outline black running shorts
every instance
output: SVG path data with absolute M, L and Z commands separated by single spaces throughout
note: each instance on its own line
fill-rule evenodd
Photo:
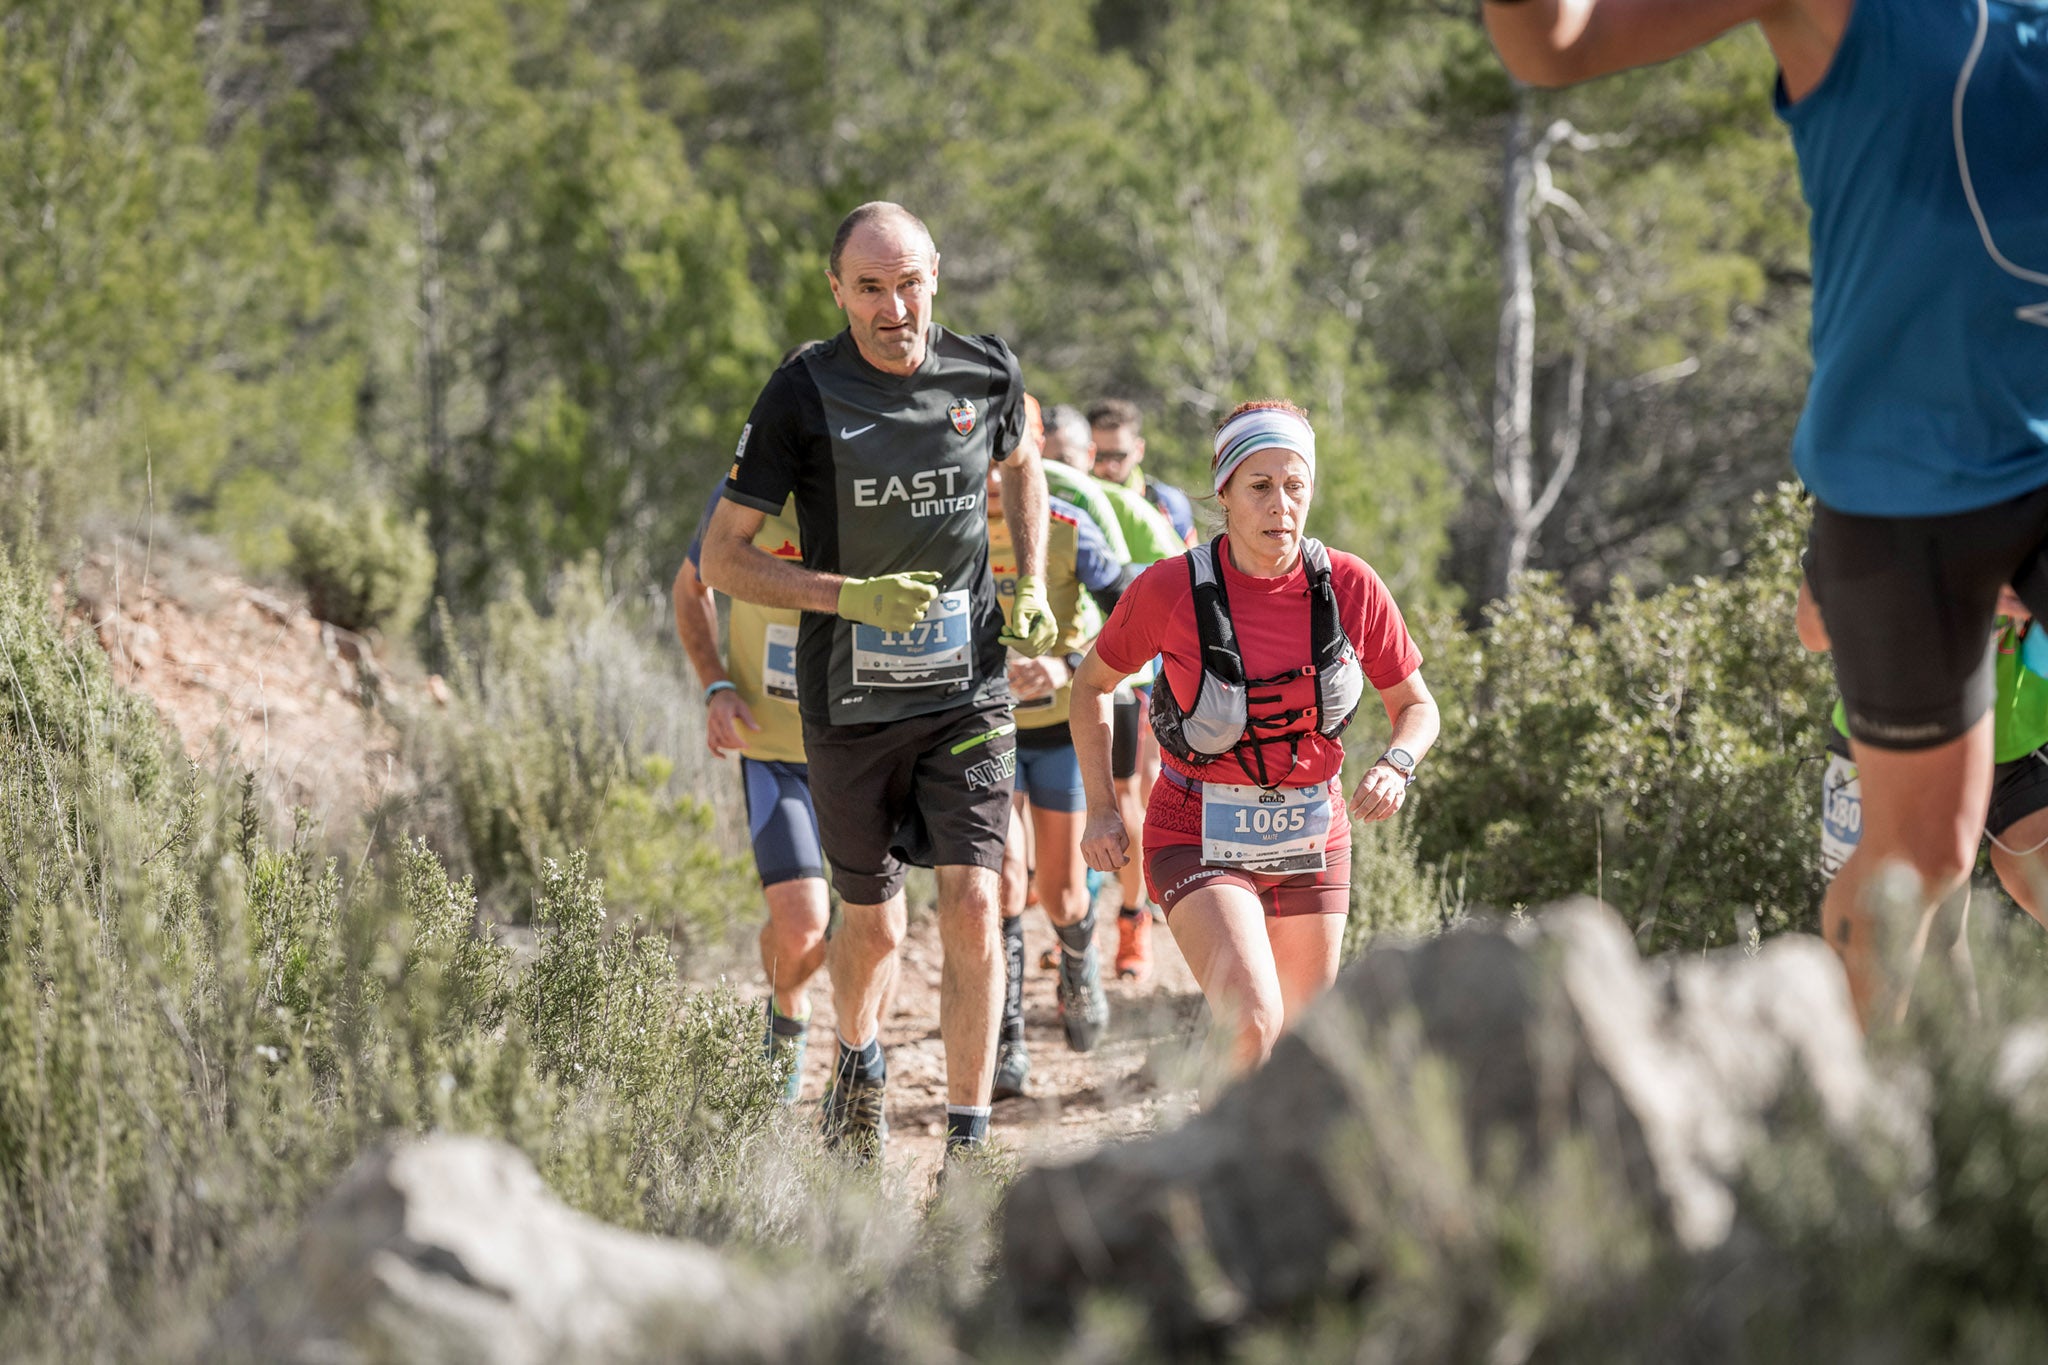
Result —
M 1133 777 L 1137 773 L 1139 748 L 1139 727 L 1146 723 L 1143 699 L 1135 693 L 1119 693 L 1114 697 L 1112 709 L 1112 775 L 1117 781 Z
M 1924 518 L 1852 516 L 1816 503 L 1807 574 L 1831 641 L 1832 658 L 1852 734 L 1858 741 L 1891 750 L 1924 750 L 1954 740 L 1969 730 L 1991 707 L 1995 690 L 1992 626 L 1998 591 L 2009 582 L 2037 616 L 2048 616 L 2048 487 L 1977 511 Z
M 1986 819 L 1986 831 L 1994 837 L 2001 836 L 2026 817 L 2048 808 L 2048 748 L 2010 762 L 1998 764 L 1994 770 L 1992 795 Z
M 828 726 L 804 720 L 804 741 L 820 837 L 835 889 L 844 901 L 859 905 L 880 904 L 902 887 L 905 865 L 1001 867 L 1016 770 L 1015 731 L 1008 703 L 967 705 L 936 713 L 871 724 Z

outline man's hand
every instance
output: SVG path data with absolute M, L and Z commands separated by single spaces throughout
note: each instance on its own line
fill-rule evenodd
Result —
M 1019 658 L 1010 660 L 1007 672 L 1008 684 L 1016 700 L 1028 702 L 1052 695 L 1070 676 L 1063 661 L 1051 658 Z
M 939 594 L 935 585 L 943 577 L 937 572 L 920 571 L 879 576 L 868 579 L 845 579 L 840 588 L 837 614 L 844 618 L 892 632 L 905 631 L 922 619 L 926 611 Z
M 1003 644 L 1021 654 L 1034 658 L 1050 651 L 1056 642 L 1058 625 L 1047 601 L 1043 582 L 1035 576 L 1021 575 L 1017 578 L 1011 625 L 1000 637 Z
M 758 733 L 761 728 L 752 715 L 750 709 L 733 689 L 718 690 L 707 706 L 707 746 L 716 757 L 722 757 L 745 748 L 748 742 L 741 732 L 741 727 Z

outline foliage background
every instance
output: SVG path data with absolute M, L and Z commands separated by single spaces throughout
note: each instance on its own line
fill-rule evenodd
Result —
M 0 1354 L 152 1353 L 284 1236 L 304 1202 L 378 1134 L 441 1125 L 502 1134 L 531 1151 L 566 1198 L 612 1219 L 719 1238 L 775 1261 L 837 1244 L 849 1304 L 921 1284 L 932 1312 L 973 1297 L 949 1254 L 973 1240 L 818 1166 L 768 1102 L 743 1010 L 680 985 L 757 900 L 701 759 L 701 714 L 669 633 L 665 589 L 768 367 L 788 345 L 838 329 L 821 274 L 832 225 L 860 201 L 893 197 L 925 217 L 943 250 L 941 321 L 1009 338 L 1045 401 L 1137 400 L 1157 473 L 1196 489 L 1211 424 L 1239 399 L 1278 392 L 1311 409 L 1323 451 L 1315 530 L 1374 563 L 1408 612 L 1448 721 L 1408 817 L 1360 837 L 1353 942 L 1597 890 L 1629 916 L 1646 948 L 1703 948 L 1815 923 L 1815 803 L 1828 680 L 1789 629 L 1802 511 L 1779 484 L 1806 375 L 1806 222 L 1761 40 L 1745 30 L 1684 61 L 1565 93 L 1511 86 L 1468 9 L 1401 0 L 760 0 L 743 8 L 700 0 L 18 0 L 0 26 L 0 825 Z M 149 517 L 218 539 L 254 574 L 350 585 L 362 617 L 452 681 L 445 715 L 409 718 L 407 753 L 429 797 L 343 856 L 272 821 L 234 777 L 186 771 L 146 712 L 46 620 L 43 574 L 117 520 Z M 1576 461 L 1518 579 L 1506 576 L 1496 420 L 1507 224 L 1521 212 L 1532 227 L 1535 476 L 1550 477 L 1577 422 Z M 1788 1203 L 1782 1236 L 1906 1282 L 1949 1252 L 1891 1243 Z M 1505 197 L 1517 133 L 1563 122 L 1586 136 L 1556 147 L 1540 205 Z M 1990 1158 L 1953 1133 L 1956 1157 L 2024 1175 L 2046 1147 L 2020 1129 Z M 501 946 L 511 922 L 531 927 L 535 956 L 519 971 Z M 2010 1265 L 2029 1266 L 2023 1236 L 1998 1224 Z M 1950 1321 L 1922 1304 L 1934 1354 Z

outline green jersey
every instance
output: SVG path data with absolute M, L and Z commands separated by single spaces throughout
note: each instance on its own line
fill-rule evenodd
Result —
M 2010 763 L 2027 757 L 2048 745 L 2048 679 L 2024 666 L 2021 644 L 2034 625 L 2016 627 L 2010 619 L 2001 616 L 1994 660 L 1996 691 L 1993 706 L 1995 763 Z M 1834 727 L 1846 738 L 1848 734 L 1845 707 L 1838 699 L 1833 712 Z

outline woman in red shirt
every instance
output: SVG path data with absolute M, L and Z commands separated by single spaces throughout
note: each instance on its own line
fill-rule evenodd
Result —
M 1415 767 L 1440 732 L 1439 712 L 1419 672 L 1420 656 L 1385 585 L 1362 559 L 1324 548 L 1304 534 L 1315 480 L 1314 433 L 1301 409 L 1281 400 L 1240 405 L 1216 430 L 1212 476 L 1226 529 L 1215 542 L 1152 565 L 1126 590 L 1073 680 L 1071 721 L 1088 803 L 1081 851 L 1090 867 L 1111 872 L 1127 863 L 1131 839 L 1117 808 L 1110 764 L 1111 695 L 1118 682 L 1157 654 L 1165 665 L 1152 710 L 1165 765 L 1147 807 L 1141 848 L 1147 883 L 1215 1014 L 1236 1032 L 1232 1058 L 1240 1071 L 1263 1063 L 1277 1038 L 1335 978 L 1349 896 L 1350 831 L 1341 785 L 1343 750 L 1338 734 L 1370 681 L 1392 721 L 1392 746 L 1367 770 L 1347 804 L 1350 820 L 1381 820 L 1400 810 Z

